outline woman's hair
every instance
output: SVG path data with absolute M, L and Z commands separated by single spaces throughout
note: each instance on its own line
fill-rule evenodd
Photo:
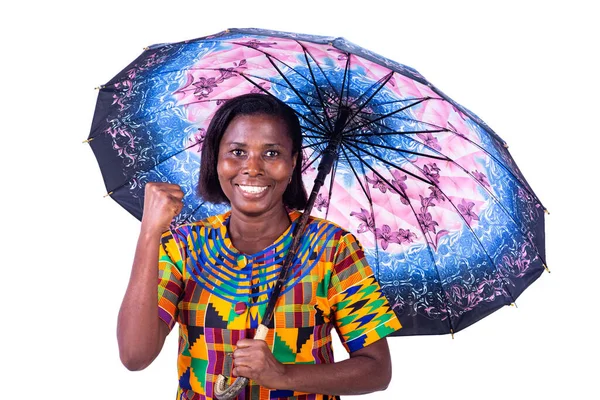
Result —
M 292 154 L 296 154 L 297 158 L 291 181 L 283 195 L 283 202 L 288 208 L 303 210 L 307 204 L 307 194 L 301 177 L 303 156 L 302 149 L 302 136 L 299 121 L 293 110 L 284 103 L 272 96 L 261 94 L 246 94 L 228 100 L 218 109 L 209 125 L 203 142 L 198 189 L 198 193 L 204 200 L 215 203 L 230 203 L 221 188 L 217 173 L 217 166 L 220 142 L 229 124 L 235 117 L 243 115 L 266 115 L 280 118 L 287 127 L 287 133 L 292 140 Z

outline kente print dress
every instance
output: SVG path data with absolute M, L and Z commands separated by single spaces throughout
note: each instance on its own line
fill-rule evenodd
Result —
M 292 224 L 271 246 L 253 255 L 241 254 L 232 244 L 227 232 L 230 213 L 210 217 L 202 221 L 181 226 L 163 235 L 159 261 L 159 317 L 172 329 L 177 321 L 179 325 L 178 385 L 177 400 L 201 400 L 213 398 L 214 384 L 219 374 L 231 377 L 233 349 L 240 338 L 252 338 L 260 322 L 291 241 L 293 229 L 301 213 L 293 210 L 289 215 Z M 402 328 L 380 288 L 354 236 L 331 222 L 311 216 L 287 282 L 278 301 L 266 341 L 277 360 L 283 363 L 317 364 L 334 362 L 331 341 L 332 328 L 337 329 L 344 347 L 352 353 Z M 332 396 L 264 388 L 251 381 L 238 399 L 336 399 Z

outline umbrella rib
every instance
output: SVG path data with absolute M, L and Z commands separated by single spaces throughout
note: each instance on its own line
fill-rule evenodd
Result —
M 313 160 L 309 162 L 302 166 L 302 170 L 301 172 L 303 173 L 317 161 L 322 154 L 322 152 L 315 151 L 316 156 L 315 157 Z
M 329 174 L 330 178 L 330 182 L 329 189 L 328 197 L 326 205 L 326 208 L 325 219 L 327 219 L 329 210 L 330 208 L 331 200 L 331 196 L 333 191 L 333 187 L 334 181 L 336 175 L 338 164 L 338 158 L 336 157 L 331 173 Z
M 362 181 L 360 179 L 352 163 L 349 158 L 345 149 L 344 146 L 340 146 L 343 152 L 347 162 L 354 174 L 356 178 L 359 183 L 361 188 L 367 199 L 370 205 L 372 206 L 372 199 L 370 195 L 366 189 L 365 188 Z M 363 176 L 367 176 L 364 173 Z
M 350 98 L 351 90 L 350 92 L 350 88 L 352 69 L 352 58 L 353 54 L 349 53 L 348 56 L 348 60 L 347 67 L 348 65 L 347 77 L 345 81 L 346 90 L 346 94 L 345 103 L 347 105 Z
M 418 152 L 414 151 L 406 150 L 396 147 L 389 146 L 385 145 L 372 143 L 355 139 L 353 137 L 349 137 L 344 139 L 351 142 L 357 143 L 385 149 L 399 152 L 411 154 L 444 161 L 452 161 L 449 157 L 436 156 L 432 155 Z
M 301 149 L 309 148 L 312 147 L 327 143 L 330 142 L 327 140 L 323 140 L 319 142 L 316 142 L 305 145 L 302 146 Z
M 372 106 L 377 107 L 399 103 L 405 102 L 412 101 L 419 99 L 418 97 L 414 97 L 412 98 L 405 98 L 398 100 L 387 101 L 379 103 L 371 103 Z M 433 100 L 443 100 L 442 98 L 432 97 L 430 98 Z
M 319 126 L 319 129 L 316 129 L 305 126 L 301 126 L 301 129 L 314 133 L 320 134 L 319 136 L 305 135 L 302 136 L 305 137 L 318 138 L 320 139 L 325 137 L 325 133 Z
M 329 79 L 327 75 L 323 70 L 318 62 L 312 54 L 303 45 L 299 42 L 298 43 L 302 48 L 305 54 L 305 58 L 308 55 L 314 62 L 317 67 L 320 71 L 324 78 L 327 82 L 334 93 L 339 96 L 339 95 L 336 90 L 336 89 Z M 307 62 L 308 64 L 308 59 Z
M 318 139 L 324 139 L 324 136 L 320 136 L 306 135 L 302 135 L 303 138 Z
M 374 92 L 365 102 L 361 104 L 357 111 L 353 114 L 349 120 L 355 116 L 362 112 L 362 111 L 366 106 L 385 86 L 393 76 L 393 71 L 381 78 L 376 82 L 368 89 L 366 90 L 355 100 L 352 103 L 349 107 L 353 105 L 358 103 L 366 94 L 369 90 L 373 89 L 377 84 L 378 86 Z
M 367 92 L 373 88 L 378 84 L 379 85 L 372 95 L 363 103 L 359 107 L 351 116 L 348 120 L 344 127 L 345 128 L 350 122 L 353 119 L 360 114 L 367 105 L 385 86 L 393 76 L 393 71 L 388 74 L 385 77 L 381 78 L 368 89 L 363 92 L 349 107 L 351 108 L 352 105 L 356 104 L 364 97 Z M 362 117 L 367 121 L 369 125 L 370 121 L 367 117 Z M 371 115 L 373 113 L 365 113 Z
M 349 75 L 350 61 L 352 54 L 348 53 L 348 56 L 346 60 L 346 64 L 344 70 L 344 75 L 342 81 L 341 88 L 338 105 L 338 113 L 337 118 L 339 118 L 339 113 L 342 107 L 342 105 L 344 98 L 344 91 L 347 79 L 349 82 Z
M 424 130 L 426 131 L 413 131 L 416 133 L 425 133 L 430 132 L 435 133 L 447 131 L 459 135 L 459 134 L 447 128 L 428 122 L 402 116 L 395 115 L 390 117 L 394 119 L 398 119 L 402 121 L 412 122 L 426 125 L 439 129 L 430 131 Z M 379 120 L 373 120 L 368 123 L 372 123 L 378 126 L 389 130 L 390 128 L 385 125 L 380 123 Z M 407 130 L 407 133 L 414 133 L 412 132 Z M 403 133 L 401 132 L 391 132 L 394 133 Z M 372 114 L 375 115 L 383 115 L 381 114 Z M 356 136 L 361 135 L 357 134 Z
M 378 159 L 387 165 L 399 169 L 408 174 L 426 183 L 430 183 L 430 182 L 407 171 L 393 164 L 388 162 L 381 158 L 360 148 L 360 147 L 353 145 L 349 143 L 342 143 L 349 145 L 358 149 L 373 157 Z M 407 196 L 399 191 L 384 177 L 377 171 L 367 163 L 363 162 L 362 164 L 366 165 L 369 169 L 387 185 L 391 191 L 392 190 L 402 197 L 408 200 Z M 348 146 L 348 150 L 353 153 L 356 157 L 360 159 L 359 155 Z
M 317 82 L 313 71 L 308 58 L 308 51 L 298 42 L 301 47 L 303 51 L 306 62 L 316 91 L 317 92 L 322 109 L 325 110 L 326 106 L 321 94 L 321 91 Z M 331 122 L 330 118 L 325 118 L 329 126 L 330 131 L 333 132 L 334 128 Z M 311 58 L 316 62 L 311 54 Z M 327 81 L 331 87 L 331 83 L 327 80 Z
M 352 138 L 357 137 L 379 137 L 388 136 L 395 135 L 393 136 L 402 135 L 410 135 L 424 133 L 436 133 L 445 132 L 448 130 L 441 129 L 439 130 L 429 130 L 407 131 L 393 131 L 381 133 L 356 134 L 351 135 Z M 385 127 L 385 125 L 381 125 L 379 126 Z
M 373 153 L 361 148 L 355 144 L 345 141 L 344 142 L 346 145 L 351 146 L 362 151 L 368 155 L 380 161 L 384 164 L 402 171 L 411 176 L 425 183 L 434 185 L 432 182 L 406 170 L 399 166 Z M 390 183 L 386 179 L 382 177 L 383 180 L 388 184 Z M 397 192 L 403 197 L 405 196 L 399 192 Z M 348 150 L 352 151 L 351 149 Z
M 349 130 L 343 132 L 346 134 L 353 131 L 357 130 L 369 125 L 369 124 L 374 123 L 398 113 L 415 106 L 425 101 L 430 100 L 430 98 L 429 97 L 425 97 L 416 102 L 389 113 L 377 118 L 356 126 Z

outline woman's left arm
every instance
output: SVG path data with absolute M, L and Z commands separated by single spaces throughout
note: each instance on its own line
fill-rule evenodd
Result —
M 392 368 L 389 350 L 386 339 L 383 338 L 369 345 L 351 353 L 349 359 L 335 363 L 327 364 L 283 364 L 276 360 L 264 340 L 242 339 L 237 343 L 237 347 L 233 355 L 235 367 L 233 373 L 237 376 L 244 376 L 267 388 L 283 390 L 292 390 L 300 392 L 336 395 L 355 395 L 369 393 L 386 389 L 391 379 Z

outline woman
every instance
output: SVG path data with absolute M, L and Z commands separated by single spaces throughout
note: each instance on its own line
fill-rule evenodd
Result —
M 159 353 L 170 330 L 178 321 L 180 340 L 178 364 L 179 380 L 177 399 L 212 399 L 217 375 L 248 377 L 251 381 L 240 398 L 266 398 L 327 399 L 346 394 L 360 394 L 385 389 L 391 378 L 391 361 L 385 337 L 401 326 L 382 295 L 354 235 L 327 221 L 311 217 L 304 234 L 297 257 L 275 309 L 274 322 L 265 341 L 252 339 L 262 316 L 291 239 L 291 233 L 307 201 L 301 177 L 302 153 L 300 123 L 291 108 L 269 96 L 251 93 L 230 100 L 219 108 L 210 124 L 203 144 L 199 188 L 200 195 L 209 202 L 229 202 L 232 211 L 169 231 L 169 223 L 181 211 L 183 194 L 178 185 L 149 182 L 146 187 L 144 213 L 130 281 L 119 313 L 118 336 L 121 361 L 129 370 L 139 370 L 148 366 Z M 333 327 L 337 330 L 351 358 L 337 363 L 333 361 L 330 332 Z

